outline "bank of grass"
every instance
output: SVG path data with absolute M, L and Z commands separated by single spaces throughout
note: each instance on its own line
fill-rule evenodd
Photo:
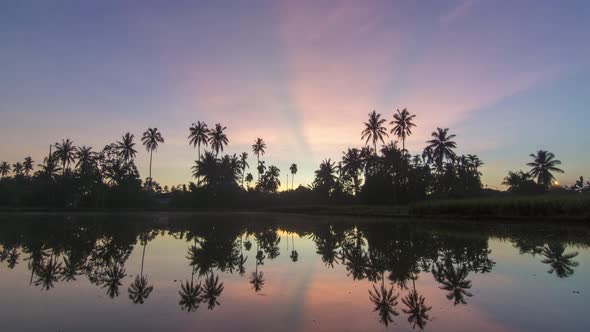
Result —
M 544 195 L 540 196 L 527 196 L 521 197 L 515 196 L 483 198 L 427 201 L 415 204 L 409 207 L 410 216 L 433 217 L 443 216 L 450 217 L 487 218 L 497 217 L 502 218 L 554 219 L 570 219 L 590 221 L 590 195 Z

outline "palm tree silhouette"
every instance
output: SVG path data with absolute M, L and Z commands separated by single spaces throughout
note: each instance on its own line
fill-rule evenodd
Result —
M 445 158 L 450 159 L 454 158 L 455 154 L 453 150 L 456 146 L 456 142 L 451 140 L 457 136 L 453 134 L 449 135 L 449 128 L 443 128 L 437 127 L 437 131 L 431 133 L 432 140 L 426 141 L 429 145 L 425 148 L 432 152 L 432 156 L 440 169 L 442 166 L 442 164 Z
M 147 276 L 144 276 L 143 273 L 145 253 L 147 242 L 147 240 L 142 240 L 143 244 L 143 248 L 141 266 L 140 275 L 136 277 L 133 284 L 128 288 L 129 298 L 134 304 L 142 304 L 146 301 L 149 296 L 155 287 L 148 285 L 148 281 Z
M 161 134 L 157 128 L 148 128 L 143 134 L 142 139 L 142 143 L 146 148 L 146 149 L 150 154 L 149 177 L 149 185 L 151 189 L 152 177 L 152 157 L 153 151 L 157 150 L 159 143 L 164 143 L 164 140 Z
M 198 156 L 197 160 L 201 159 L 200 147 L 202 143 L 205 147 L 208 143 L 209 135 L 209 130 L 205 122 L 198 121 L 197 123 L 193 123 L 189 130 L 190 133 L 188 137 L 189 139 L 189 145 L 192 145 L 193 147 L 197 147 L 198 152 Z
M 563 173 L 565 172 L 556 166 L 561 165 L 561 161 L 556 159 L 554 154 L 548 151 L 543 150 L 539 150 L 534 154 L 530 154 L 530 157 L 534 159 L 533 162 L 527 163 L 527 166 L 531 166 L 530 175 L 537 178 L 537 183 L 546 187 L 548 187 L 555 178 L 552 172 Z
M 54 145 L 56 149 L 54 155 L 56 159 L 62 162 L 62 167 L 63 175 L 65 175 L 67 169 L 69 169 L 69 164 L 75 161 L 75 149 L 74 142 L 68 139 L 64 139 L 61 143 L 55 143 Z
M 246 176 L 245 180 L 248 185 L 249 188 L 250 186 L 250 184 L 253 180 L 253 175 L 250 173 L 249 172 Z
M 23 163 L 23 169 L 26 176 L 29 176 L 34 167 L 33 165 L 34 163 L 31 157 L 26 157 Z
M 228 145 L 229 141 L 226 134 L 223 132 L 228 128 L 217 123 L 214 129 L 209 132 L 209 143 L 213 151 L 215 151 L 217 157 L 219 151 L 224 151 L 224 145 Z
M 371 140 L 374 146 L 375 155 L 377 155 L 377 141 L 379 140 L 384 144 L 384 137 L 388 137 L 387 129 L 382 125 L 387 122 L 386 120 L 381 118 L 381 114 L 377 114 L 375 110 L 369 114 L 369 118 L 368 122 L 364 122 L 365 129 L 362 132 L 361 139 L 365 139 L 365 144 L 369 144 L 367 143 Z
M 257 138 L 252 146 L 252 150 L 253 152 L 257 157 L 257 167 L 259 167 L 260 163 L 260 155 L 264 155 L 267 147 L 265 142 L 264 142 L 262 138 Z M 260 179 L 260 175 L 261 173 L 259 170 L 258 175 L 258 179 Z
M 198 121 L 197 124 L 193 123 L 189 130 L 190 133 L 188 137 L 189 139 L 189 145 L 196 146 L 198 151 L 198 156 L 197 160 L 200 161 L 201 159 L 200 147 L 202 143 L 205 147 L 208 143 L 209 136 L 209 130 L 205 122 Z M 199 178 L 197 178 L 197 183 L 199 183 Z
M 294 176 L 297 172 L 298 171 L 297 164 L 293 163 L 290 167 L 289 169 L 292 175 L 292 179 L 291 188 L 293 191 L 294 183 Z
M 106 288 L 106 293 L 110 298 L 114 298 L 119 296 L 119 289 L 122 284 L 122 280 L 126 277 L 126 271 L 123 265 L 122 265 L 117 262 L 112 262 L 108 268 L 101 282 L 102 284 L 102 288 Z
M 10 164 L 8 162 L 4 161 L 0 164 L 0 178 L 2 178 L 7 177 L 11 170 Z
M 393 316 L 398 316 L 399 314 L 395 309 L 395 307 L 398 303 L 397 298 L 398 300 L 399 294 L 393 294 L 393 286 L 388 289 L 384 286 L 384 279 L 383 274 L 381 278 L 382 283 L 379 289 L 373 284 L 373 290 L 369 289 L 369 297 L 370 301 L 374 304 L 373 312 L 378 312 L 380 320 L 379 321 L 386 326 L 388 326 L 388 324 L 393 322 Z
M 203 289 L 203 301 L 207 302 L 208 308 L 209 310 L 213 310 L 215 306 L 220 305 L 218 299 L 221 295 L 224 289 L 223 282 L 219 283 L 219 278 L 212 273 L 214 272 L 210 272 L 205 282 Z
M 123 136 L 122 135 L 122 140 L 117 142 L 116 145 L 118 152 L 119 157 L 126 161 L 134 159 L 137 153 L 133 146 L 137 145 L 133 142 L 134 138 L 134 135 L 128 132 Z
M 356 148 L 350 148 L 345 152 L 343 152 L 342 163 L 342 169 L 343 173 L 349 176 L 353 181 L 356 193 L 360 193 L 360 185 L 359 174 L 362 170 L 363 166 L 363 159 L 361 155 L 361 151 Z
M 84 146 L 76 148 L 75 157 L 77 159 L 76 166 L 77 167 L 81 169 L 88 169 L 95 164 L 96 158 L 96 154 L 93 152 L 91 147 Z
M 505 185 L 509 187 L 507 190 L 512 192 L 517 190 L 519 187 L 531 179 L 529 174 L 522 171 L 515 172 L 509 171 L 507 176 L 503 179 L 502 185 Z
M 23 170 L 23 166 L 21 162 L 17 162 L 12 166 L 13 170 L 13 171 L 16 176 L 20 176 L 22 174 Z
M 450 300 L 454 300 L 454 306 L 460 303 L 464 305 L 467 304 L 465 297 L 472 297 L 473 295 L 467 290 L 471 288 L 471 281 L 466 279 L 468 275 L 468 271 L 467 267 L 463 265 L 456 269 L 452 263 L 448 262 L 443 265 L 441 264 L 436 264 L 436 268 L 433 267 L 433 275 L 438 282 L 441 283 L 440 289 L 450 292 L 445 296 Z
M 242 172 L 242 188 L 244 188 L 244 184 L 245 172 L 246 168 L 249 168 L 249 165 L 247 161 L 248 155 L 248 153 L 246 152 L 242 152 L 240 156 L 240 164 Z
M 395 126 L 389 132 L 395 135 L 402 140 L 402 150 L 405 155 L 406 150 L 405 147 L 405 142 L 406 138 L 412 134 L 411 129 L 413 127 L 416 125 L 412 122 L 416 116 L 409 113 L 405 107 L 401 112 L 397 108 L 397 113 L 393 115 L 394 119 L 390 124 Z
M 542 255 L 546 258 L 541 262 L 550 266 L 549 274 L 555 273 L 558 278 L 566 278 L 572 276 L 574 273 L 574 267 L 578 267 L 579 263 L 571 260 L 578 255 L 578 252 L 574 252 L 566 254 L 564 254 L 565 248 L 564 244 L 551 243 L 542 249 Z

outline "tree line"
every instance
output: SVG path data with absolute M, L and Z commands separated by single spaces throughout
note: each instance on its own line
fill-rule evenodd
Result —
M 65 139 L 50 146 L 50 152 L 36 168 L 31 156 L 12 164 L 0 162 L 0 205 L 15 206 L 94 207 L 137 207 L 163 204 L 173 207 L 192 207 L 218 205 L 234 205 L 253 206 L 277 203 L 310 202 L 404 204 L 432 198 L 474 197 L 484 192 L 481 180 L 483 161 L 475 154 L 457 155 L 456 135 L 447 128 L 435 128 L 421 153 L 412 155 L 406 148 L 406 141 L 411 137 L 416 117 L 407 110 L 397 110 L 387 128 L 387 119 L 375 111 L 369 113 L 360 135 L 365 146 L 346 148 L 339 160 L 323 159 L 315 173 L 311 185 L 294 187 L 294 178 L 298 171 L 297 163 L 293 163 L 288 169 L 291 176 L 291 188 L 286 184 L 285 192 L 278 192 L 281 185 L 279 168 L 263 160 L 268 148 L 263 138 L 255 138 L 250 150 L 256 158 L 253 173 L 250 168 L 248 151 L 237 154 L 222 154 L 229 143 L 226 127 L 217 122 L 211 129 L 201 120 L 189 126 L 188 144 L 197 150 L 197 157 L 191 169 L 195 182 L 170 187 L 161 185 L 152 178 L 153 155 L 164 142 L 163 134 L 156 128 L 149 128 L 141 135 L 141 143 L 149 154 L 149 175 L 142 181 L 134 160 L 138 152 L 134 134 L 128 132 L 117 141 L 106 145 L 98 152 L 87 146 L 75 146 L 73 140 Z M 554 173 L 564 173 L 559 167 L 561 163 L 552 152 L 541 150 L 531 155 L 530 171 L 509 172 L 503 183 L 514 193 L 536 193 L 548 190 L 555 180 Z M 397 140 L 389 140 L 390 135 Z

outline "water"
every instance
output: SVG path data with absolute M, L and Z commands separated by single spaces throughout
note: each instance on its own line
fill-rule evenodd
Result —
M 522 226 L 381 221 L 372 219 L 255 214 L 149 215 L 128 215 L 62 216 L 37 215 L 0 217 L 0 331 L 125 331 L 129 330 L 212 331 L 234 330 L 247 331 L 378 331 L 382 330 L 485 331 L 589 331 L 590 325 L 588 316 L 590 268 L 590 229 L 526 225 Z

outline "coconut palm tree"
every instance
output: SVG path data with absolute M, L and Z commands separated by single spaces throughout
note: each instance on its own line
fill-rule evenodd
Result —
M 74 142 L 68 139 L 64 139 L 61 143 L 54 143 L 55 148 L 54 157 L 58 160 L 62 162 L 62 168 L 63 174 L 64 176 L 69 168 L 69 164 L 75 161 L 75 149 Z
M 558 278 L 566 278 L 571 276 L 575 273 L 573 268 L 579 266 L 579 263 L 571 260 L 578 255 L 578 252 L 575 252 L 564 254 L 565 248 L 564 244 L 551 243 L 542 249 L 542 254 L 545 258 L 541 263 L 547 264 L 551 267 L 548 271 L 549 275 L 555 272 Z
M 402 140 L 402 150 L 405 155 L 406 150 L 405 147 L 405 142 L 406 138 L 412 134 L 411 129 L 417 125 L 412 122 L 416 116 L 409 113 L 405 107 L 401 112 L 397 108 L 397 113 L 393 115 L 394 120 L 389 123 L 394 126 L 390 132 L 395 135 Z
M 215 152 L 217 157 L 219 151 L 224 151 L 224 145 L 228 145 L 229 141 L 226 134 L 223 132 L 228 128 L 217 123 L 214 129 L 209 132 L 209 143 L 211 147 Z
M 1 164 L 0 162 L 0 178 L 2 178 L 7 177 L 11 170 L 11 167 L 9 163 L 5 161 L 4 160 Z
M 448 133 L 449 129 L 437 127 L 437 131 L 431 133 L 432 140 L 426 141 L 429 145 L 425 148 L 432 152 L 432 158 L 436 161 L 437 166 L 442 167 L 443 159 L 452 159 L 456 156 L 453 150 L 457 146 L 455 141 L 451 140 L 456 137 L 456 135 Z
M 343 152 L 342 163 L 342 171 L 352 179 L 355 187 L 355 192 L 358 193 L 360 192 L 360 182 L 359 175 L 362 170 L 363 166 L 363 159 L 361 155 L 361 151 L 356 148 L 349 148 L 347 151 Z
M 200 160 L 201 156 L 200 149 L 201 144 L 208 145 L 209 135 L 209 130 L 206 123 L 199 121 L 197 123 L 193 123 L 189 130 L 190 133 L 188 137 L 189 139 L 189 145 L 192 145 L 193 147 L 197 147 L 198 152 L 198 156 L 197 160 Z
M 248 155 L 248 153 L 246 152 L 242 152 L 239 160 L 242 172 L 242 188 L 244 188 L 244 184 L 245 172 L 246 168 L 249 168 L 249 165 L 247 161 Z
M 294 176 L 297 172 L 298 171 L 297 164 L 293 163 L 290 167 L 289 169 L 292 175 L 292 179 L 291 188 L 293 191 L 294 183 Z
M 34 165 L 33 167 L 34 162 L 30 156 L 24 159 L 23 166 L 23 170 L 26 176 L 29 176 L 34 167 Z
M 148 128 L 143 134 L 142 139 L 142 143 L 146 148 L 146 150 L 150 153 L 149 176 L 149 182 L 150 188 L 152 181 L 152 157 L 153 151 L 157 150 L 159 143 L 164 143 L 164 140 L 161 134 L 157 128 Z
M 253 180 L 253 175 L 250 173 L 248 173 L 245 178 L 245 180 L 247 184 L 248 187 L 250 187 L 250 184 Z
M 530 176 L 529 174 L 522 171 L 515 172 L 509 171 L 507 176 L 503 179 L 502 185 L 508 186 L 508 191 L 513 192 L 517 190 L 525 183 L 530 180 Z
M 260 155 L 264 155 L 266 150 L 266 144 L 263 140 L 262 138 L 257 138 L 252 146 L 252 150 L 253 152 L 257 157 L 257 165 L 260 165 Z M 258 179 L 260 179 L 260 175 L 261 173 L 259 170 L 258 175 Z
M 537 183 L 546 187 L 550 186 L 552 182 L 555 178 L 552 172 L 563 173 L 565 172 L 556 166 L 561 165 L 561 161 L 556 159 L 554 154 L 548 151 L 544 150 L 539 150 L 534 154 L 530 154 L 530 156 L 534 161 L 526 164 L 532 168 L 529 172 L 532 176 L 537 178 Z
M 76 148 L 75 157 L 77 161 L 75 166 L 81 169 L 88 169 L 92 166 L 95 165 L 96 158 L 96 154 L 93 152 L 91 147 L 84 146 Z
M 18 162 L 12 165 L 13 171 L 16 176 L 20 176 L 21 175 L 23 171 L 23 167 L 22 163 Z
M 215 306 L 220 305 L 218 299 L 221 295 L 224 289 L 223 282 L 219 283 L 219 278 L 211 272 L 206 279 L 203 289 L 203 301 L 207 302 L 208 308 L 209 310 L 213 310 Z
M 121 141 L 116 142 L 117 151 L 119 157 L 126 161 L 129 161 L 135 158 L 137 152 L 134 148 L 136 144 L 133 140 L 134 140 L 134 135 L 128 132 L 122 137 Z
M 367 143 L 371 140 L 374 146 L 375 155 L 377 155 L 377 149 L 376 145 L 379 140 L 384 144 L 384 137 L 388 137 L 387 130 L 383 124 L 387 122 L 386 119 L 382 119 L 381 114 L 377 114 L 375 110 L 369 114 L 369 118 L 368 122 L 364 122 L 365 129 L 362 132 L 361 139 L 365 139 L 365 144 L 369 144 Z

